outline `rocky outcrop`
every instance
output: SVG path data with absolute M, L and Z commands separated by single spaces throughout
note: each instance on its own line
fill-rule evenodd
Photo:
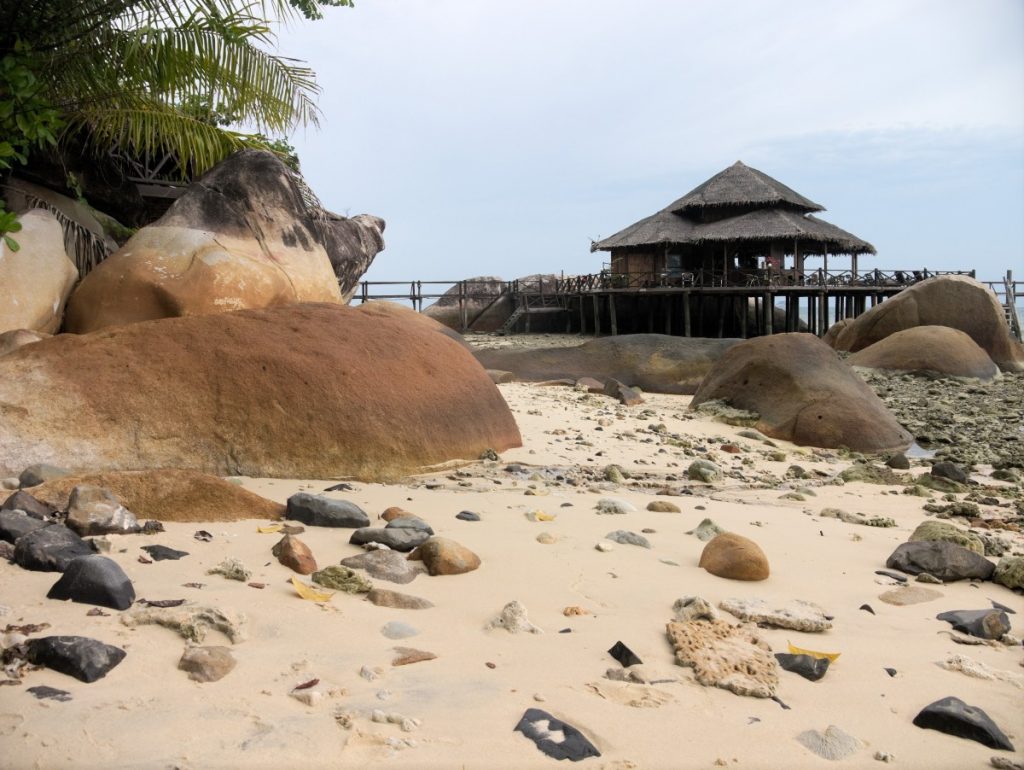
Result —
M 0 333 L 0 356 L 10 353 L 25 345 L 34 343 L 49 336 L 49 334 L 26 329 L 14 329 Z
M 284 511 L 284 506 L 248 491 L 219 477 L 195 471 L 174 468 L 133 471 L 115 471 L 54 479 L 32 488 L 33 495 L 56 509 L 68 510 L 71 491 L 79 485 L 91 485 L 107 489 L 140 518 L 168 521 L 206 522 L 280 518 Z
M 976 379 L 987 381 L 998 375 L 999 369 L 986 352 L 965 333 L 947 326 L 919 326 L 896 332 L 850 356 L 846 362 L 852 366 L 874 369 L 902 371 L 929 376 L 949 376 Z
M 364 214 L 349 218 L 328 212 L 323 228 L 324 246 L 339 285 L 342 301 L 347 304 L 357 291 L 360 279 L 369 268 L 377 254 L 384 249 L 383 233 L 385 228 L 385 221 L 380 217 Z
M 0 239 L 0 285 L 4 299 L 0 304 L 0 332 L 20 329 L 53 334 L 60 327 L 65 303 L 78 277 L 78 271 L 65 250 L 63 231 L 54 215 L 42 209 L 32 209 L 17 217 L 22 229 L 9 235 L 19 245 L 17 251 L 12 251 L 4 239 Z
M 465 306 L 467 329 L 474 332 L 495 332 L 502 328 L 515 309 L 512 297 L 505 289 L 512 283 L 495 276 L 478 276 L 464 279 L 465 293 L 462 300 Z M 433 304 L 424 309 L 423 314 L 454 330 L 462 330 L 462 312 L 460 302 L 461 287 L 457 285 L 449 289 Z M 551 274 L 534 274 L 517 279 L 522 289 L 553 291 L 558 276 Z M 531 332 L 564 331 L 564 317 L 531 319 Z
M 858 317 L 837 333 L 834 343 L 835 350 L 857 352 L 897 332 L 914 327 L 935 325 L 951 327 L 967 334 L 1003 371 L 1024 371 L 1024 348 L 1011 337 L 1003 309 L 994 293 L 982 284 L 965 276 L 939 276 L 913 285 Z
M 655 334 L 637 334 L 599 338 L 571 348 L 496 349 L 480 350 L 473 353 L 485 368 L 512 372 L 518 380 L 532 382 L 590 377 L 603 381 L 613 379 L 649 392 L 681 394 L 692 394 L 720 357 L 740 340 L 725 339 L 686 338 Z
M 249 150 L 231 156 L 191 184 L 160 219 L 138 231 L 131 239 L 85 278 L 69 300 L 66 329 L 79 333 L 146 320 L 261 308 L 301 302 L 343 302 L 337 275 L 344 275 L 350 290 L 373 256 L 350 259 L 365 244 L 379 252 L 380 230 L 373 218 L 358 221 L 333 219 L 307 203 L 299 182 L 277 157 L 268 152 Z
M 691 409 L 711 400 L 720 400 L 732 407 L 758 414 L 756 428 L 766 435 L 804 445 L 830 448 L 843 446 L 860 452 L 878 452 L 904 449 L 910 445 L 913 437 L 904 430 L 873 391 L 826 345 L 811 334 L 777 334 L 749 340 L 730 347 L 703 380 L 691 403 Z
M 696 620 L 688 622 L 669 621 L 666 628 L 670 643 L 674 646 L 676 660 L 679 665 L 693 668 L 696 679 L 701 685 L 721 687 L 740 695 L 767 698 L 774 697 L 778 683 L 778 665 L 769 645 L 760 637 L 752 626 L 735 626 L 723 620 Z
M 62 335 L 33 344 L 0 359 L 0 398 L 5 413 L 0 425 L 0 475 L 12 475 L 31 462 L 52 462 L 76 472 L 175 467 L 218 474 L 310 478 L 352 476 L 364 479 L 390 479 L 448 460 L 478 458 L 487 448 L 499 452 L 522 443 L 515 421 L 497 389 L 471 355 L 425 319 L 416 319 L 413 311 L 371 304 L 355 309 L 335 304 L 294 305 L 263 310 L 150 321 L 88 335 Z

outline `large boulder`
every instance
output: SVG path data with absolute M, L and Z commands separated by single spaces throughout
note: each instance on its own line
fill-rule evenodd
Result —
M 327 217 L 324 230 L 324 245 L 333 270 L 338 282 L 343 302 L 348 303 L 357 291 L 361 277 L 367 271 L 376 255 L 384 249 L 383 233 L 385 228 L 385 221 L 379 217 L 363 214 L 348 218 L 326 211 Z
M 496 387 L 472 356 L 427 319 L 417 319 L 412 310 L 374 303 L 356 309 L 334 304 L 303 304 L 225 314 L 157 320 L 86 335 L 58 335 L 0 358 L 0 402 L 5 406 L 0 428 L 0 476 L 10 476 L 29 463 L 52 462 L 77 473 L 154 468 L 186 468 L 214 474 L 310 478 L 353 476 L 364 479 L 394 478 L 451 459 L 476 459 L 486 450 L 502 451 L 522 443 L 515 421 Z
M 61 324 L 65 302 L 78 277 L 78 271 L 65 250 L 64 237 L 60 224 L 53 214 L 42 209 L 30 209 L 17 218 L 23 228 L 9 236 L 18 243 L 18 251 L 13 250 L 0 238 L 0 284 L 3 300 L 0 304 L 0 332 L 22 329 L 47 333 L 56 332 Z
M 51 335 L 50 334 L 27 329 L 12 329 L 4 332 L 0 332 L 0 356 L 5 355 L 25 345 L 34 343 Z
M 723 353 L 740 340 L 732 339 L 687 338 L 656 334 L 635 334 L 594 339 L 575 347 L 499 349 L 478 350 L 473 353 L 486 369 L 512 372 L 518 380 L 537 382 L 551 380 L 590 377 L 600 380 L 614 379 L 650 392 L 681 394 L 692 394 Z
M 846 447 L 863 453 L 905 449 L 911 444 L 912 436 L 904 430 L 873 391 L 826 345 L 811 334 L 793 333 L 756 338 L 735 345 L 725 352 L 701 384 L 691 403 L 692 409 L 709 400 L 721 400 L 735 408 L 757 413 L 759 417 L 755 427 L 767 435 L 803 445 L 823 447 Z
M 989 381 L 999 373 L 999 369 L 986 352 L 965 333 L 947 326 L 929 326 L 914 327 L 896 332 L 850 356 L 847 361 L 850 365 L 873 369 L 904 371 L 929 376 L 949 376 Z
M 59 510 L 68 510 L 72 490 L 79 485 L 91 485 L 109 490 L 140 518 L 166 521 L 207 522 L 281 518 L 285 506 L 253 493 L 219 477 L 191 470 L 165 468 L 136 471 L 113 471 L 54 479 L 32 488 L 33 496 Z
M 466 309 L 467 330 L 475 332 L 494 332 L 500 330 L 516 308 L 508 290 L 512 283 L 495 276 L 478 276 L 463 280 L 465 295 L 458 284 L 447 290 L 438 300 L 423 311 L 425 315 L 454 330 L 462 330 L 462 316 L 460 298 Z M 517 279 L 519 285 L 522 290 L 534 292 L 553 292 L 558 276 L 551 274 L 534 274 Z M 530 330 L 534 332 L 564 331 L 564 317 L 554 315 L 545 317 L 531 318 Z
M 857 352 L 899 331 L 920 326 L 947 326 L 965 332 L 1003 371 L 1024 371 L 1024 348 L 1011 337 L 1003 309 L 994 293 L 982 284 L 965 276 L 939 276 L 913 285 L 858 317 L 839 331 L 833 345 L 836 350 Z
M 344 226 L 307 202 L 298 179 L 270 152 L 247 150 L 231 156 L 191 184 L 160 219 L 138 231 L 131 239 L 85 278 L 69 300 L 66 329 L 79 333 L 151 319 L 207 314 L 304 302 L 343 302 L 328 246 L 341 261 Z

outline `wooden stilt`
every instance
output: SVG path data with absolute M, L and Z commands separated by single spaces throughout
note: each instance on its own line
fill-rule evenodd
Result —
M 618 329 L 616 311 L 616 296 L 613 294 L 609 294 L 608 297 L 609 312 L 612 337 L 618 335 Z
M 749 298 L 746 294 L 741 297 L 741 304 L 739 320 L 740 324 L 740 334 L 741 338 L 746 339 L 748 335 Z
M 593 300 L 594 327 L 593 334 L 596 338 L 600 333 L 600 312 L 599 303 L 600 295 L 596 293 L 592 294 Z
M 684 291 L 682 295 L 682 308 L 683 314 L 684 336 L 687 337 L 692 337 L 692 327 L 690 301 L 690 291 Z
M 764 322 L 765 334 L 770 335 L 773 333 L 774 309 L 773 295 L 769 292 L 765 292 L 763 303 Z

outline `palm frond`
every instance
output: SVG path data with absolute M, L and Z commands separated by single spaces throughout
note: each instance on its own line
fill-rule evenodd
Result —
M 69 129 L 73 131 L 83 129 L 89 140 L 99 151 L 115 145 L 139 156 L 172 153 L 177 159 L 186 159 L 181 163 L 182 171 L 196 177 L 238 150 L 252 146 L 245 134 L 217 127 L 187 115 L 178 109 L 161 101 L 142 97 L 133 97 L 129 103 L 82 110 L 69 116 Z

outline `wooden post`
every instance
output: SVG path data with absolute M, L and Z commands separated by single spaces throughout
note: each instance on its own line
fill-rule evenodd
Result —
M 728 295 L 723 295 L 718 298 L 717 329 L 717 337 L 721 339 L 724 335 L 724 324 L 726 304 L 729 298 Z
M 596 293 L 592 294 L 593 300 L 594 328 L 594 336 L 597 337 L 600 333 L 600 318 L 599 299 L 600 295 Z
M 741 338 L 746 339 L 748 335 L 748 319 L 750 308 L 750 297 L 744 293 L 741 298 L 740 323 L 740 334 Z
M 671 335 L 672 331 L 672 315 L 673 295 L 669 294 L 664 298 L 665 330 L 665 335 Z
M 684 334 L 685 337 L 692 337 L 690 306 L 690 292 L 687 290 L 683 292 L 682 299 Z
M 609 314 L 610 316 L 611 334 L 615 337 L 618 333 L 616 310 L 616 298 L 614 293 L 608 295 Z
M 766 292 L 764 296 L 763 303 L 764 322 L 765 334 L 769 335 L 773 334 L 774 308 L 774 299 L 771 292 Z
M 468 320 L 467 313 L 466 281 L 459 281 L 459 298 L 460 330 L 463 332 L 467 331 Z
M 827 291 L 822 291 L 819 297 L 819 336 L 822 336 L 826 333 L 829 326 L 829 321 L 828 300 Z
M 827 282 L 828 266 L 828 247 L 826 242 L 824 250 L 824 264 L 823 268 L 825 273 L 825 278 Z
M 580 295 L 579 299 L 580 333 L 581 335 L 586 333 L 585 307 L 585 303 L 583 295 Z

